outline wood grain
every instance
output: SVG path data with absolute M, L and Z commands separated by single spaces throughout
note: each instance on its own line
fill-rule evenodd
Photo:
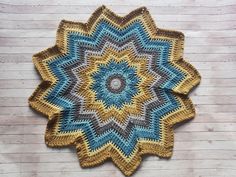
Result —
M 62 0 L 53 1 L 43 0 L 0 0 L 0 126 L 0 177 L 7 177 L 76 177 L 108 177 L 112 176 L 117 177 L 123 176 L 119 170 L 110 162 L 94 168 L 81 169 L 74 148 L 68 148 L 54 149 L 46 147 L 44 143 L 44 132 L 46 127 L 47 119 L 32 110 L 28 106 L 27 99 L 41 80 L 32 63 L 32 54 L 55 44 L 56 30 L 61 19 L 85 22 L 96 8 L 102 4 L 106 5 L 118 14 L 123 15 L 140 6 L 147 6 L 158 27 L 179 30 L 185 33 L 185 58 L 189 61 L 198 69 L 202 76 L 202 83 L 190 95 L 196 107 L 197 114 L 194 120 L 175 128 L 175 143 L 173 156 L 170 160 L 160 159 L 154 156 L 144 157 L 141 167 L 133 176 L 138 177 L 168 177 L 172 176 L 181 177 L 216 177 L 220 176 L 231 177 L 236 176 L 236 0 L 178 0 L 174 1 L 170 0 L 92 0 L 88 1 Z

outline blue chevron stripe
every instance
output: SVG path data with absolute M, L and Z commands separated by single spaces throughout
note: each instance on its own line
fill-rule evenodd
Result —
M 82 117 L 80 121 L 75 124 L 70 126 L 71 127 L 66 126 L 66 131 L 73 131 L 74 129 L 81 130 L 85 133 L 91 150 L 94 150 L 98 148 L 111 141 L 112 142 L 121 149 L 124 154 L 128 156 L 132 153 L 133 149 L 135 146 L 138 139 L 149 139 L 154 141 L 158 141 L 160 137 L 159 126 L 156 126 L 161 124 L 160 122 L 163 117 L 171 111 L 173 111 L 179 108 L 180 106 L 178 102 L 175 98 L 170 92 L 166 91 L 161 91 L 163 96 L 166 101 L 166 103 L 162 105 L 162 106 L 152 110 L 150 116 L 151 114 L 150 121 L 150 125 L 147 129 L 136 125 L 130 133 L 130 136 L 126 139 L 125 139 L 120 135 L 116 132 L 112 130 L 107 131 L 102 134 L 98 136 L 93 129 L 91 122 L 88 123 L 87 120 L 83 120 Z M 68 109 L 66 112 L 64 112 L 63 116 L 69 116 L 70 112 Z M 83 127 L 86 125 L 86 128 Z
M 124 30 L 120 31 L 115 30 L 103 21 L 98 27 L 96 31 L 92 36 L 93 37 L 82 36 L 78 34 L 73 34 L 69 36 L 70 51 L 69 55 L 64 57 L 58 58 L 49 63 L 51 69 L 59 81 L 52 91 L 48 95 L 46 98 L 50 102 L 59 106 L 66 109 L 63 113 L 65 118 L 73 117 L 73 110 L 70 109 L 74 107 L 74 103 L 67 100 L 62 97 L 58 97 L 58 95 L 62 94 L 64 89 L 66 89 L 69 79 L 62 67 L 66 65 L 70 62 L 74 62 L 79 59 L 76 52 L 75 52 L 79 45 L 83 44 L 84 45 L 95 46 L 99 45 L 103 36 L 105 35 L 109 35 L 119 41 L 125 40 L 128 37 L 134 34 L 136 35 L 142 45 L 148 50 L 156 50 L 160 51 L 161 55 L 159 62 L 157 64 L 159 68 L 159 66 L 169 74 L 173 76 L 172 78 L 178 81 L 176 78 L 182 79 L 181 72 L 176 69 L 172 66 L 168 64 L 169 45 L 166 41 L 164 46 L 164 42 L 150 41 L 148 37 L 142 27 L 139 23 L 131 25 Z M 155 140 L 159 138 L 154 132 L 158 132 L 158 126 L 153 125 L 159 125 L 160 118 L 167 113 L 172 110 L 178 108 L 179 104 L 172 95 L 168 92 L 162 93 L 166 100 L 169 100 L 166 105 L 157 109 L 158 110 L 153 111 L 150 126 L 152 131 L 147 130 L 137 126 L 131 131 L 129 139 L 123 139 L 118 133 L 111 130 L 99 136 L 96 135 L 90 122 L 86 121 L 82 122 L 82 121 L 74 123 L 69 128 L 68 124 L 62 124 L 61 130 L 66 131 L 72 131 L 80 129 L 84 131 L 88 137 L 89 144 L 91 149 L 95 149 L 103 145 L 107 142 L 111 140 L 118 146 L 119 146 L 126 155 L 129 155 L 132 151 L 138 137 L 143 138 L 149 138 Z M 165 88 L 172 88 L 176 85 L 172 83 L 165 83 Z
M 133 24 L 133 25 L 126 29 L 121 31 L 114 29 L 105 22 L 101 22 L 98 26 L 94 34 L 90 37 L 81 36 L 80 34 L 74 34 L 74 33 L 69 36 L 69 40 L 70 48 L 69 55 L 66 57 L 58 58 L 55 60 L 57 61 L 53 60 L 49 63 L 49 67 L 55 72 L 52 73 L 62 73 L 54 75 L 59 76 L 59 80 L 58 87 L 53 90 L 62 89 L 61 85 L 68 83 L 68 78 L 65 77 L 66 73 L 59 69 L 61 66 L 69 64 L 67 63 L 72 63 L 79 59 L 79 56 L 77 56 L 77 52 L 78 45 L 97 46 L 99 45 L 104 35 L 110 35 L 119 42 L 124 40 L 133 34 L 137 36 L 139 42 L 141 42 L 142 46 L 145 46 L 145 49 L 157 51 L 160 51 L 160 57 L 157 63 L 158 69 L 166 72 L 169 76 L 173 76 L 167 82 L 163 84 L 163 88 L 171 89 L 177 85 L 179 81 L 181 81 L 184 77 L 184 73 L 183 73 L 167 62 L 168 60 L 169 49 L 170 47 L 168 42 L 158 41 L 148 41 L 148 37 L 145 32 L 142 26 L 138 23 Z M 121 32 L 122 36 L 118 36 Z M 106 24 L 108 26 L 103 26 Z M 175 81 L 177 82 L 170 82 Z

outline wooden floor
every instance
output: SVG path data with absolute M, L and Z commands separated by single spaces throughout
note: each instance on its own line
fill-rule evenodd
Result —
M 117 13 L 124 15 L 136 8 L 143 5 L 147 6 L 158 27 L 180 30 L 186 35 L 185 50 L 185 57 L 198 69 L 202 76 L 202 81 L 198 88 L 191 93 L 191 97 L 196 107 L 197 115 L 194 120 L 175 129 L 175 141 L 174 154 L 171 160 L 164 160 L 153 156 L 143 159 L 141 166 L 133 177 L 168 177 L 172 176 L 179 177 L 215 177 L 222 176 L 229 177 L 236 176 L 236 0 L 175 0 L 127 0 L 89 0 L 85 1 L 75 0 L 64 1 L 60 0 L 0 0 L 0 106 L 0 177 L 117 177 L 124 176 L 110 161 L 96 168 L 81 169 L 74 149 L 48 149 L 44 143 L 44 133 L 47 119 L 28 108 L 27 99 L 41 79 L 36 72 L 31 59 L 33 54 L 55 44 L 55 33 L 60 20 L 65 19 L 85 22 L 93 11 L 103 3 Z

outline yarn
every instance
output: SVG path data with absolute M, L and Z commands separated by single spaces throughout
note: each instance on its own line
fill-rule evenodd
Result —
M 173 149 L 173 125 L 182 121 L 193 118 L 195 114 L 194 106 L 187 95 L 191 89 L 200 82 L 200 76 L 196 69 L 183 59 L 183 52 L 184 36 L 182 32 L 160 29 L 156 27 L 146 7 L 136 9 L 124 17 L 120 17 L 102 5 L 93 13 L 87 23 L 72 22 L 63 20 L 60 24 L 57 33 L 56 45 L 34 55 L 33 61 L 43 80 L 29 99 L 29 105 L 49 118 L 45 136 L 46 144 L 51 147 L 59 147 L 72 145 L 76 147 L 81 166 L 88 167 L 97 165 L 109 158 L 116 164 L 125 175 L 130 176 L 141 163 L 141 155 L 152 154 L 162 157 L 171 157 Z

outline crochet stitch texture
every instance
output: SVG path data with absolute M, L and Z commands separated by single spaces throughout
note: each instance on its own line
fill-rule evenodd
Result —
M 182 121 L 193 118 L 195 114 L 194 106 L 187 95 L 191 89 L 200 82 L 200 76 L 196 69 L 183 59 L 183 50 L 184 36 L 182 32 L 160 29 L 156 27 L 148 11 L 145 7 L 138 8 L 124 17 L 120 17 L 102 5 L 93 13 L 87 23 L 74 22 L 62 20 L 57 31 L 56 45 L 34 55 L 33 61 L 42 78 L 42 82 L 29 99 L 30 106 L 49 117 L 45 137 L 46 144 L 51 147 L 59 147 L 72 145 L 76 147 L 81 166 L 88 167 L 97 165 L 109 158 L 116 164 L 125 175 L 130 176 L 141 163 L 141 155 L 148 154 L 153 154 L 163 157 L 171 157 L 173 149 L 173 125 Z

